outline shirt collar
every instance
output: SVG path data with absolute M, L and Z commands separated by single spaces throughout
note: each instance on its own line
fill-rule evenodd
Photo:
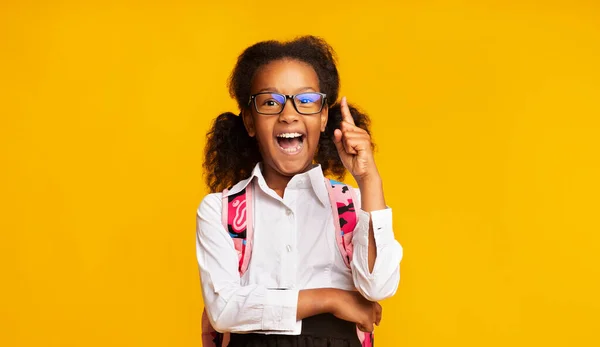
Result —
M 328 190 L 325 184 L 329 184 L 329 180 L 325 180 L 321 166 L 317 164 L 310 170 L 307 173 L 310 179 L 312 188 L 320 202 L 325 206 L 326 206 L 330 203 Z
M 325 206 L 327 206 L 329 202 L 329 197 L 325 179 L 320 165 L 316 164 L 311 169 L 304 173 L 295 175 L 288 184 L 288 186 L 293 185 L 297 188 L 312 188 L 319 201 Z M 248 186 L 253 179 L 257 179 L 260 187 L 264 189 L 268 189 L 262 173 L 261 168 L 262 163 L 257 163 L 250 176 L 234 185 L 225 195 L 226 196 L 237 194 Z
M 260 169 L 260 163 L 257 163 L 254 168 L 251 174 L 248 178 L 241 181 L 236 184 L 230 189 L 229 189 L 225 195 L 226 196 L 230 196 L 238 193 L 247 187 L 250 182 L 256 177 L 259 177 L 264 181 L 261 170 Z

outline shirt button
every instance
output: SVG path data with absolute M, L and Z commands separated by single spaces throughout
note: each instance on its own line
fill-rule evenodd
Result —
M 287 244 L 289 245 L 286 245 L 286 248 L 289 253 L 290 251 L 291 253 L 292 249 L 291 245 Z

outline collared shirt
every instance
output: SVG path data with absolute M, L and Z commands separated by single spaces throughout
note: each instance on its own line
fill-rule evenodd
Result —
M 347 290 L 357 290 L 367 299 L 377 301 L 390 297 L 396 292 L 400 277 L 399 267 L 402 256 L 402 246 L 395 240 L 392 225 L 392 212 L 390 208 L 369 213 L 360 209 L 360 191 L 353 188 L 358 200 L 355 204 L 359 220 L 353 234 L 353 257 L 350 269 L 346 266 L 336 243 L 331 205 L 322 170 L 318 165 L 304 173 L 295 175 L 288 183 L 282 198 L 273 190 L 268 187 L 260 169 L 261 164 L 257 164 L 249 178 L 238 183 L 228 191 L 227 195 L 238 193 L 251 183 L 254 189 L 254 243 L 251 259 L 247 270 L 241 278 L 238 271 L 238 256 L 231 238 L 222 223 L 222 193 L 209 194 L 202 201 L 197 212 L 197 257 L 201 276 L 202 290 L 206 310 L 213 326 L 219 332 L 254 332 L 298 335 L 301 331 L 301 321 L 296 321 L 299 290 L 315 288 L 335 288 Z M 377 256 L 373 271 L 369 272 L 368 256 L 369 226 L 371 220 L 377 251 Z

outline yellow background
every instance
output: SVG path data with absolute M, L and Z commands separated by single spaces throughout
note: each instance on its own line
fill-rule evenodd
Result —
M 201 175 L 202 152 L 209 123 L 220 112 L 237 110 L 224 85 L 238 54 L 250 44 L 269 38 L 286 39 L 309 33 L 325 37 L 339 53 L 343 95 L 370 112 L 387 201 L 394 209 L 396 235 L 405 248 L 400 292 L 384 303 L 384 319 L 377 331 L 377 346 L 600 346 L 599 216 L 600 204 L 600 5 L 595 1 L 406 1 L 396 4 L 377 1 L 331 2 L 153 1 L 102 3 L 79 1 L 32 2 L 3 0 L 0 6 L 0 195 L 2 199 L 0 226 L 0 346 L 199 346 L 202 303 L 195 254 L 195 210 L 206 192 Z

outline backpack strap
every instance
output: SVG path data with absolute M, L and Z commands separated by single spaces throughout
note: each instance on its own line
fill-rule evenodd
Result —
M 253 199 L 252 182 L 247 187 L 238 193 L 227 196 L 228 190 L 223 191 L 222 223 L 231 237 L 238 255 L 239 261 L 238 269 L 241 276 L 247 270 L 252 253 L 253 241 L 253 210 L 252 205 Z M 357 201 L 354 193 L 350 187 L 338 181 L 325 179 L 325 183 L 327 187 L 334 217 L 334 225 L 338 247 L 346 265 L 350 267 L 353 252 L 352 235 L 358 220 L 354 202 Z M 210 325 L 206 312 L 203 312 L 202 322 L 203 326 L 203 347 L 220 347 L 229 345 L 230 333 L 224 334 L 217 332 Z M 363 332 L 357 329 L 357 334 L 361 342 L 362 347 L 374 347 L 373 334 Z
M 328 190 L 330 200 L 333 214 L 336 239 L 340 253 L 347 267 L 350 267 L 353 251 L 352 236 L 358 220 L 355 208 L 355 203 L 356 199 L 353 190 L 348 186 L 343 183 L 330 179 L 325 179 Z
M 246 188 L 235 194 L 227 196 L 228 189 L 223 191 L 223 196 L 222 221 L 223 225 L 231 237 L 238 255 L 239 263 L 238 268 L 240 275 L 243 275 L 247 270 L 252 253 L 253 243 L 253 210 L 252 206 L 253 198 L 253 194 L 252 181 Z
M 347 267 L 350 268 L 350 264 L 352 260 L 353 250 L 353 246 L 352 241 L 353 233 L 358 221 L 358 216 L 355 207 L 355 203 L 360 204 L 352 189 L 343 183 L 330 179 L 324 179 L 327 186 L 333 214 L 335 231 L 338 248 Z M 374 347 L 374 337 L 373 333 L 363 332 L 357 328 L 356 331 L 362 347 Z
M 222 223 L 232 239 L 236 251 L 238 256 L 238 270 L 241 276 L 246 272 L 251 258 L 253 242 L 253 210 L 252 206 L 253 198 L 253 193 L 252 182 L 245 188 L 236 194 L 228 195 L 228 189 L 225 189 L 222 194 Z M 202 342 L 204 347 L 223 347 L 229 345 L 230 334 L 217 332 L 211 325 L 205 308 L 202 317 Z
M 360 330 L 357 327 L 357 334 L 361 343 L 361 347 L 374 347 L 374 334 L 369 332 L 364 332 Z

